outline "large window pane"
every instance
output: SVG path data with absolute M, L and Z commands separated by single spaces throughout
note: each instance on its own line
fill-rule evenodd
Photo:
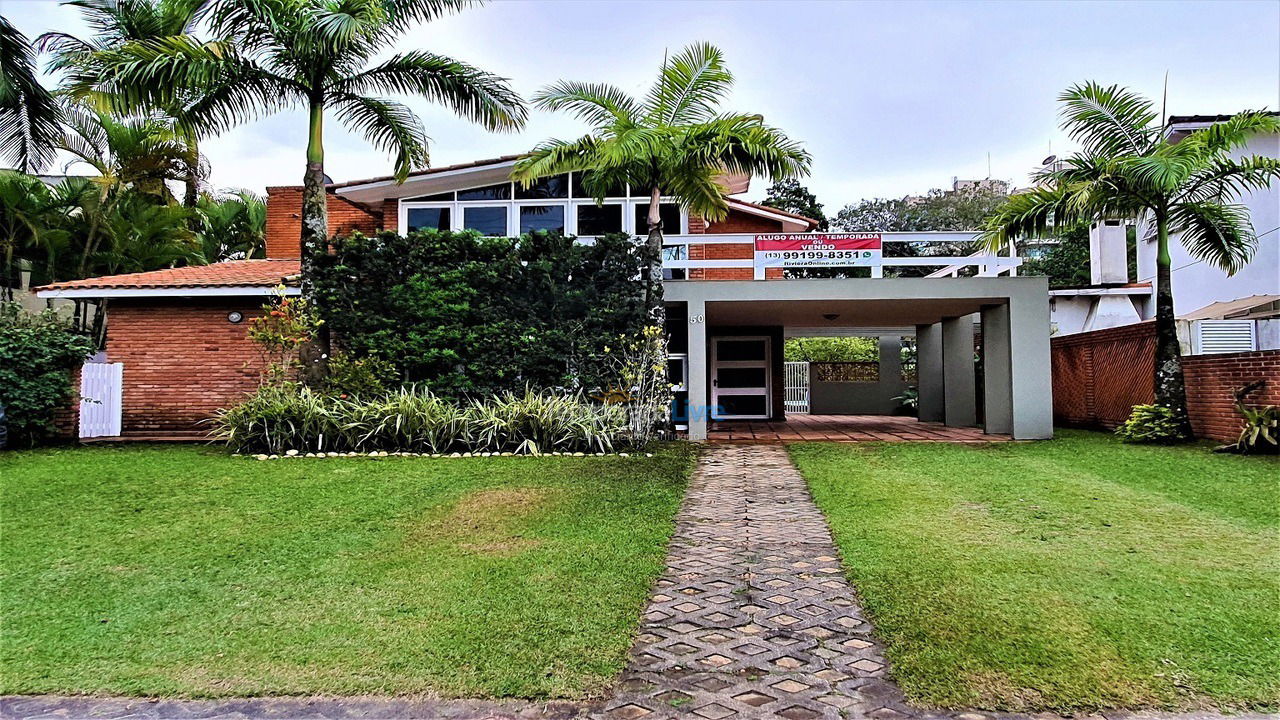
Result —
M 458 191 L 457 198 L 460 201 L 489 200 L 506 200 L 511 198 L 511 183 L 503 183 L 484 187 L 481 187 Z
M 716 376 L 717 386 L 721 388 L 762 388 L 766 386 L 767 380 L 767 368 L 748 368 L 722 367 L 717 369 Z
M 519 208 L 520 214 L 520 234 L 543 230 L 564 234 L 564 205 L 549 205 L 547 206 L 523 206 Z
M 765 352 L 766 344 L 765 340 L 716 340 L 716 358 L 721 361 L 762 361 L 766 359 Z
M 463 211 L 463 228 L 469 230 L 475 230 L 486 236 L 504 236 L 508 235 L 507 226 L 507 215 L 508 211 L 506 207 L 465 207 Z
M 590 171 L 580 171 L 572 174 L 573 186 L 573 198 L 590 198 L 594 197 L 592 193 L 587 190 L 584 183 L 590 175 Z M 605 197 L 627 197 L 627 189 L 625 183 L 617 183 L 606 189 Z
M 451 230 L 450 208 L 410 208 L 407 212 L 407 226 L 406 231 L 410 232 L 418 230 Z
M 623 232 L 623 206 L 618 204 L 599 206 L 593 204 L 577 205 L 577 234 L 581 236 L 592 236 Z
M 548 199 L 567 198 L 569 194 L 569 179 L 567 174 L 563 174 L 539 179 L 527 189 L 516 183 L 516 199 Z
M 767 398 L 763 395 L 719 395 L 718 402 L 723 416 L 762 416 L 766 414 L 767 406 Z
M 679 206 L 672 203 L 662 203 L 659 207 L 659 214 L 663 224 L 663 231 L 667 234 L 680 234 L 682 229 Z M 643 235 L 648 233 L 648 221 L 649 203 L 640 203 L 635 206 L 635 233 Z
M 451 191 L 432 195 L 428 195 L 410 198 L 406 198 L 402 201 L 438 202 L 452 202 L 455 198 L 455 193 Z

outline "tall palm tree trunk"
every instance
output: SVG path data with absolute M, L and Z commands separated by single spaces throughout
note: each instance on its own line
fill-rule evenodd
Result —
M 1179 424 L 1180 434 L 1189 439 L 1192 435 L 1187 406 L 1185 383 L 1175 319 L 1171 279 L 1171 260 L 1167 219 L 1162 214 L 1156 217 L 1158 239 L 1156 305 L 1156 338 L 1154 379 L 1156 403 L 1172 410 Z
M 662 267 L 663 249 L 663 229 L 659 204 L 661 196 L 661 189 L 655 185 L 651 190 L 651 194 L 647 220 L 648 228 L 647 248 L 648 252 L 649 280 L 645 287 L 645 306 L 647 314 L 653 323 L 660 326 L 665 323 L 665 309 L 662 301 L 663 295 L 662 291 L 663 273 Z
M 310 105 L 309 139 L 307 148 L 301 214 L 301 285 L 303 296 L 311 299 L 315 290 L 311 281 L 313 258 L 327 247 L 328 236 L 326 191 L 324 185 L 323 119 L 324 103 L 322 98 L 312 98 Z M 325 376 L 330 348 L 330 337 L 326 325 L 320 325 L 314 345 L 302 349 L 302 371 L 304 380 L 313 385 Z
M 184 182 L 184 194 L 183 205 L 188 208 L 196 208 L 199 196 L 199 145 L 194 133 L 187 133 L 186 140 L 188 155 L 186 163 Z

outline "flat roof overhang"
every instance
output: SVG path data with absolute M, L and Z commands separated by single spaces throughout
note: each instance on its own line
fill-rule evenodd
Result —
M 999 277 L 995 278 L 940 278 L 806 279 L 757 281 L 671 281 L 664 284 L 664 299 L 669 302 L 705 301 L 706 322 L 710 325 L 776 325 L 807 328 L 828 327 L 837 328 L 929 325 L 945 319 L 977 313 L 985 306 L 1007 304 L 1011 299 L 1048 305 L 1047 279 L 1042 277 Z M 830 320 L 823 316 L 832 314 L 838 315 Z

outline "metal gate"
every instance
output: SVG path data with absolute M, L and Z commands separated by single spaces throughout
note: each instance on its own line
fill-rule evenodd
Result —
M 121 435 L 122 405 L 122 385 L 123 363 L 86 363 L 81 368 L 79 427 L 79 438 L 112 437 Z
M 790 413 L 799 413 L 804 414 L 810 412 L 810 364 L 806 362 L 784 362 L 785 412 Z

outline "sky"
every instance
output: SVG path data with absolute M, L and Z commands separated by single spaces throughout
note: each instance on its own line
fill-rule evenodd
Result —
M 1087 80 L 1127 86 L 1159 101 L 1167 72 L 1169 114 L 1216 114 L 1280 106 L 1280 0 L 1077 2 L 866 2 L 751 0 L 664 0 L 651 2 L 536 0 L 498 0 L 422 26 L 404 37 L 397 49 L 420 48 L 460 59 L 505 77 L 524 97 L 559 79 L 610 83 L 643 96 L 666 52 L 700 40 L 720 46 L 737 80 L 724 108 L 758 114 L 804 144 L 813 156 L 812 176 L 803 181 L 831 213 L 861 199 L 918 194 L 960 178 L 996 177 L 1021 185 L 1046 156 L 1071 151 L 1071 141 L 1057 128 L 1057 96 L 1065 87 Z M 264 186 L 302 184 L 306 113 L 295 109 L 248 123 L 204 144 L 214 187 L 263 190 Z M 547 137 L 575 138 L 586 126 L 568 116 L 535 111 L 521 133 L 492 134 L 424 100 L 410 100 L 432 139 L 432 164 L 438 166 L 521 152 Z M 326 125 L 326 172 L 338 182 L 390 173 L 392 160 L 331 120 Z M 0 0 L 0 12 L 31 37 L 52 28 L 87 35 L 78 11 L 49 0 Z M 757 178 L 747 198 L 762 198 L 768 181 Z

